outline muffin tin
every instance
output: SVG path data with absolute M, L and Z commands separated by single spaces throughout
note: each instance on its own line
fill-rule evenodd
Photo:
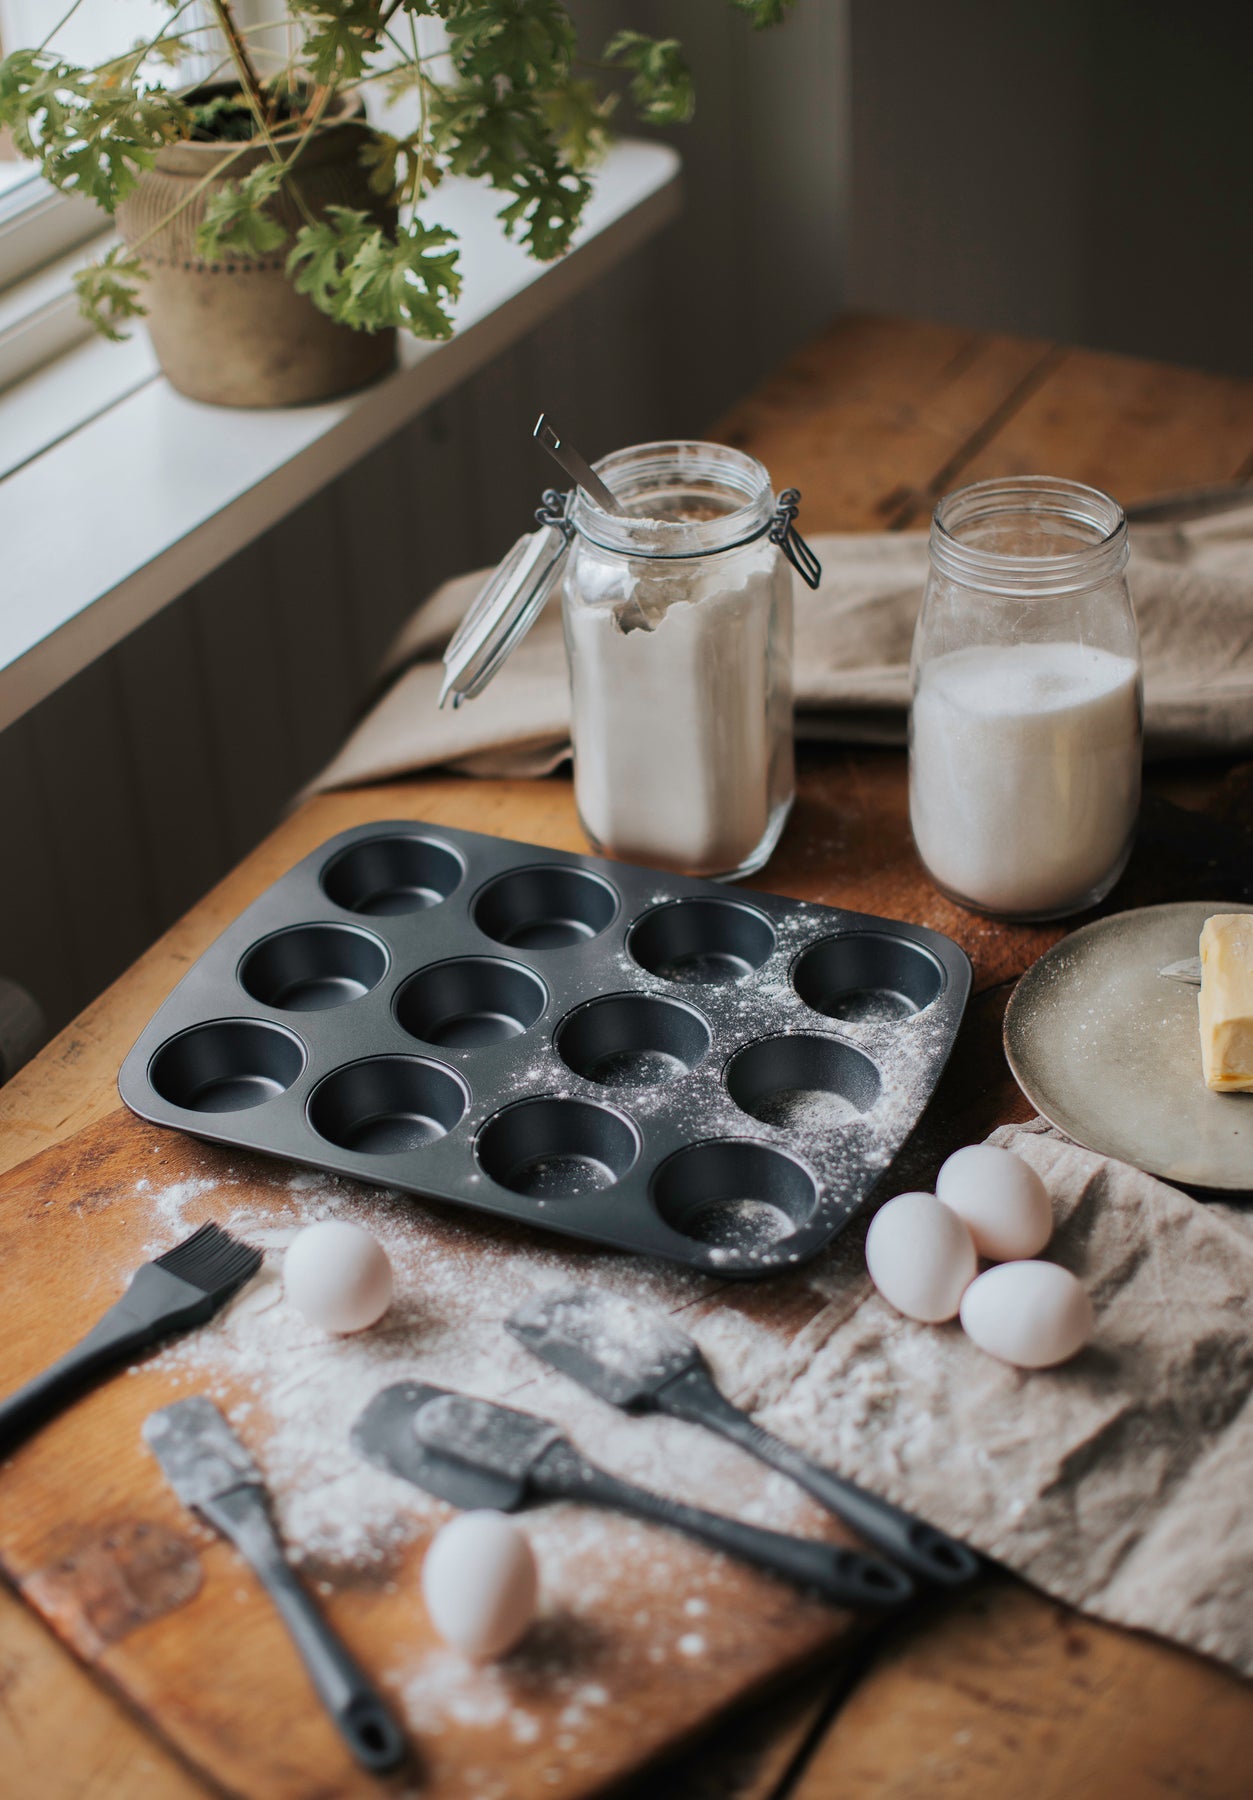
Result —
M 276 882 L 198 960 L 147 1026 L 120 1070 L 120 1096 L 139 1116 L 219 1142 L 729 1276 L 759 1276 L 813 1256 L 858 1211 L 923 1110 L 947 1059 L 970 989 L 970 963 L 953 941 L 920 927 L 447 828 L 395 821 L 364 826 L 333 838 Z

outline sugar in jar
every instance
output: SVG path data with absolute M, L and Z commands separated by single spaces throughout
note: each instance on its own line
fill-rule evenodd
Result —
M 1142 739 L 1142 680 L 1138 633 L 1126 578 L 1127 530 L 1121 507 L 1104 493 L 1074 482 L 1042 476 L 980 482 L 946 496 L 935 512 L 930 535 L 930 574 L 914 637 L 910 734 L 910 818 L 918 853 L 935 883 L 965 906 L 1010 919 L 1039 920 L 1064 916 L 1096 903 L 1112 889 L 1130 855 L 1139 807 Z

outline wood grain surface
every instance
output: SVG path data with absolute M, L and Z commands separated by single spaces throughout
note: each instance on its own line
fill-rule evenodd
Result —
M 542 1622 L 508 1663 L 474 1677 L 438 1644 L 419 1598 L 421 1560 L 432 1526 L 451 1512 L 435 1508 L 407 1542 L 347 1561 L 314 1553 L 305 1571 L 328 1618 L 409 1726 L 414 1758 L 409 1772 L 374 1784 L 355 1767 L 316 1700 L 271 1605 L 231 1548 L 186 1512 L 140 1440 L 149 1413 L 193 1392 L 211 1392 L 265 1466 L 267 1386 L 288 1368 L 280 1354 L 261 1377 L 206 1349 L 191 1368 L 158 1357 L 95 1389 L 8 1459 L 0 1521 L 0 1565 L 66 1644 L 193 1764 L 226 1791 L 272 1800 L 341 1800 L 368 1791 L 443 1800 L 583 1800 L 673 1745 L 789 1668 L 865 1630 L 864 1622 L 675 1534 L 610 1512 L 562 1523 L 545 1565 Z M 5 1379 L 32 1376 L 112 1300 L 152 1246 L 242 1207 L 257 1231 L 291 1228 L 305 1205 L 283 1166 L 146 1125 L 122 1109 L 6 1175 L 0 1193 L 0 1259 L 9 1287 L 8 1327 L 16 1344 Z M 448 1381 L 464 1368 L 505 1370 L 498 1393 L 551 1418 L 577 1395 L 514 1348 L 489 1297 L 507 1282 L 518 1300 L 543 1272 L 597 1280 L 608 1259 L 538 1233 L 347 1185 L 342 1204 L 374 1229 L 402 1234 L 414 1246 L 415 1288 L 398 1296 L 399 1331 L 423 1378 Z M 763 1506 L 771 1477 L 757 1464 L 682 1426 L 688 1466 L 667 1473 L 668 1492 L 734 1513 Z M 735 1292 L 732 1302 L 785 1346 L 824 1306 L 819 1294 L 787 1281 Z M 341 1352 L 331 1344 L 321 1358 L 317 1419 L 334 1438 L 336 1476 L 354 1470 L 343 1400 L 335 1398 Z M 653 1272 L 653 1302 L 692 1316 L 721 1285 L 680 1272 Z M 839 1541 L 840 1529 L 803 1497 L 795 1530 Z M 430 1285 L 436 1266 L 452 1269 L 458 1293 L 446 1315 Z M 173 1231 L 161 1196 L 196 1187 Z M 416 1515 L 422 1502 L 399 1483 L 386 1505 Z M 443 1344 L 444 1364 L 428 1362 L 427 1338 Z M 612 1412 L 592 1406 L 597 1428 L 615 1424 Z M 365 1504 L 354 1489 L 339 1504 Z
M 1246 1687 L 1204 1661 L 1078 1617 L 1006 1579 L 957 1607 L 937 1608 L 875 1645 L 864 1645 L 805 1689 L 756 1709 L 640 1792 L 746 1800 L 877 1800 L 878 1796 L 1118 1795 L 1119 1800 L 1244 1796 L 1253 1762 L 1253 1702 Z M 923 324 L 858 318 L 840 321 L 764 384 L 711 433 L 749 448 L 805 494 L 805 521 L 813 530 L 921 526 L 938 494 L 969 477 L 1030 469 L 1080 476 L 1126 500 L 1253 475 L 1253 386 L 1153 364 Z M 292 816 L 0 1094 L 0 1168 L 9 1168 L 114 1111 L 116 1067 L 141 1026 L 200 950 L 270 881 L 326 836 L 373 817 L 423 817 L 567 848 L 583 848 L 567 782 L 478 783 L 440 778 L 318 799 Z M 903 758 L 891 752 L 806 752 L 797 811 L 763 886 L 923 921 L 960 937 L 974 957 L 980 989 L 946 1080 L 900 1174 L 920 1180 L 944 1150 L 1025 1111 L 999 1054 L 999 1016 L 1010 981 L 1056 933 L 1000 927 L 961 915 L 927 885 L 907 841 Z M 14 1799 L 181 1800 L 213 1790 L 75 1664 L 26 1607 L 0 1592 L 0 1791 Z M 1246 822 L 1253 789 L 1248 772 L 1215 769 L 1156 776 L 1158 791 Z M 1162 898 L 1199 878 L 1158 843 L 1137 861 L 1115 900 Z M 0 1333 L 0 1383 L 9 1387 L 28 1361 L 9 1328 Z

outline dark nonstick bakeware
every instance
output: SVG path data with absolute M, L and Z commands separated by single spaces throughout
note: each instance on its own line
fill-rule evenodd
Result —
M 207 1139 L 729 1276 L 762 1276 L 810 1258 L 856 1214 L 920 1116 L 946 1062 L 970 991 L 970 962 L 951 940 L 921 927 L 452 829 L 404 822 L 378 822 L 341 834 L 312 853 L 256 900 L 199 959 L 148 1024 L 120 1070 L 120 1096 L 139 1116 Z

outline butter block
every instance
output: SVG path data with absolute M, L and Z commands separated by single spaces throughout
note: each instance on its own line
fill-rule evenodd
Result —
M 1208 1089 L 1220 1092 L 1253 1092 L 1253 914 L 1217 914 L 1206 920 L 1200 936 L 1201 980 L 1199 1007 L 1203 1076 Z

